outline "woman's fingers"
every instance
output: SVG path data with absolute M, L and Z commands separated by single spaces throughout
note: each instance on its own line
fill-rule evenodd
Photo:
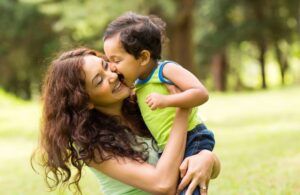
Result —
M 188 158 L 184 159 L 184 160 L 181 164 L 179 168 L 180 172 L 180 176 L 181 178 L 185 176 L 188 168 Z
M 208 193 L 208 183 L 210 182 L 201 182 L 199 185 L 199 187 L 201 195 L 207 195 Z
M 192 175 L 190 174 L 186 174 L 182 179 L 178 187 L 178 191 L 182 191 L 190 182 L 192 178 Z
M 194 191 L 196 188 L 197 186 L 198 188 L 198 184 L 197 180 L 192 180 L 192 182 L 190 183 L 186 192 L 185 195 L 192 195 Z M 207 194 L 202 194 L 202 190 L 201 192 L 201 195 L 205 195 Z

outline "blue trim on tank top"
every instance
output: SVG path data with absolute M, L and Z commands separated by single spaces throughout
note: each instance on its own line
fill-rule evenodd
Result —
M 145 79 L 144 80 L 140 79 L 138 79 L 135 81 L 135 85 L 140 84 L 144 84 L 148 82 L 152 77 L 157 67 L 154 69 L 153 69 L 149 76 Z

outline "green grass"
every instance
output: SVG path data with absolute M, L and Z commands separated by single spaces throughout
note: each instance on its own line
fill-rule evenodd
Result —
M 277 195 L 300 194 L 300 181 L 298 178 L 300 171 L 300 102 L 300 87 L 269 91 L 263 91 L 251 93 L 216 95 L 212 95 L 208 103 L 203 106 L 202 110 L 207 118 L 206 124 L 214 130 L 216 137 L 217 143 L 215 151 L 220 157 L 222 164 L 222 171 L 218 179 L 211 181 L 210 190 L 210 194 L 226 194 L 230 195 L 237 194 L 259 194 L 263 195 L 268 194 Z
M 300 87 L 288 87 L 290 88 L 267 91 L 222 94 L 212 93 L 209 102 L 199 108 L 206 121 L 207 126 L 213 129 L 217 141 L 215 151 L 222 161 L 222 170 L 220 175 L 217 179 L 210 182 L 209 190 L 210 194 L 235 195 L 251 195 L 255 194 L 266 195 L 289 195 L 300 194 L 300 182 L 299 177 L 300 167 Z M 30 195 L 41 194 L 70 194 L 63 192 L 48 192 L 41 176 L 33 172 L 29 162 L 30 154 L 37 143 L 40 106 L 38 102 L 25 102 L 0 91 L 0 177 L 0 194 L 11 195 L 26 194 Z M 97 194 L 99 189 L 96 178 L 86 169 L 81 184 L 84 194 Z

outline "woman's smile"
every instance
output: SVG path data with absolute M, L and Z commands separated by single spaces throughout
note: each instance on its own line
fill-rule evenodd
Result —
M 112 91 L 114 93 L 116 93 L 122 90 L 123 86 L 123 84 L 119 81 L 118 80 L 115 86 Z

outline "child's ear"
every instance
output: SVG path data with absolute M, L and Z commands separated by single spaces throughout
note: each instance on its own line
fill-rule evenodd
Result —
M 151 57 L 151 55 L 149 51 L 147 50 L 142 50 L 140 54 L 140 57 L 139 57 L 141 60 L 141 66 L 145 66 L 149 64 Z

